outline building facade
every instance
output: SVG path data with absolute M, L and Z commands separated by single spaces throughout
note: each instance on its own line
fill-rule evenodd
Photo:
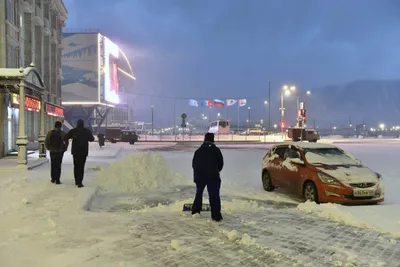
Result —
M 19 132 L 20 103 L 24 104 L 25 135 L 31 144 L 37 144 L 40 135 L 41 111 L 44 111 L 44 127 L 46 131 L 52 128 L 55 121 L 63 119 L 64 113 L 61 103 L 61 89 L 62 73 L 61 69 L 62 37 L 62 32 L 67 16 L 67 11 L 62 0 L 0 0 L 0 74 L 2 81 L 0 95 L 0 117 L 5 118 L 0 126 L 0 139 L 4 140 L 0 145 L 0 158 L 18 149 L 17 140 Z M 29 91 L 24 92 L 24 101 L 21 101 L 19 91 L 7 88 L 7 77 L 4 73 L 17 73 L 12 71 L 18 69 L 29 69 L 35 73 L 34 78 L 40 80 L 37 84 L 44 90 L 37 94 L 30 94 Z

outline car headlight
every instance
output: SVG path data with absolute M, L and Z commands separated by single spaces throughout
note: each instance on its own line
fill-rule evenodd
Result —
M 318 172 L 317 174 L 319 178 L 321 181 L 322 182 L 326 184 L 338 186 L 341 186 L 341 184 L 334 178 L 325 174 Z

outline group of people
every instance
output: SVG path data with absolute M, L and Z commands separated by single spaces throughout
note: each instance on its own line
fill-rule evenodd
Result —
M 61 184 L 60 178 L 61 176 L 61 169 L 63 157 L 68 148 L 70 139 L 72 139 L 72 144 L 71 153 L 73 157 L 75 185 L 80 188 L 83 187 L 84 170 L 89 148 L 89 142 L 94 142 L 94 137 L 89 129 L 84 127 L 84 121 L 80 119 L 77 122 L 77 127 L 66 133 L 62 130 L 62 122 L 59 121 L 55 122 L 54 129 L 47 133 L 45 141 L 45 146 L 50 153 L 51 169 L 51 182 L 58 185 Z
M 203 144 L 196 150 L 192 161 L 192 165 L 194 172 L 194 182 L 196 185 L 196 193 L 192 208 L 192 214 L 200 213 L 202 209 L 202 200 L 205 187 L 207 187 L 211 209 L 211 216 L 214 221 L 221 221 L 223 218 L 221 212 L 220 190 L 221 184 L 220 172 L 222 171 L 224 164 L 223 156 L 220 150 L 214 143 L 214 133 L 206 133 Z M 69 139 L 72 139 L 72 144 L 71 153 L 73 157 L 75 183 L 77 187 L 81 188 L 84 175 L 84 170 L 89 148 L 89 142 L 94 142 L 94 137 L 89 129 L 85 128 L 83 120 L 78 120 L 76 128 L 72 129 L 67 133 L 62 131 L 62 123 L 59 121 L 55 122 L 54 129 L 48 132 L 45 141 L 46 148 L 50 151 L 51 169 L 51 182 L 57 184 L 61 184 L 60 178 L 61 174 L 61 168 L 63 156 L 69 145 Z

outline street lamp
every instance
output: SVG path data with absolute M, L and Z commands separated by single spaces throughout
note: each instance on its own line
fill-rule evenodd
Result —
M 383 130 L 385 129 L 385 124 L 381 123 L 379 126 L 380 129 Z
M 264 105 L 266 106 L 266 112 L 267 110 L 266 118 L 264 122 L 268 121 L 267 120 L 268 116 L 268 110 L 269 106 L 268 105 L 268 101 L 264 101 Z M 266 123 L 264 125 L 265 129 L 266 127 Z
M 154 135 L 154 107 L 155 106 L 151 105 L 151 113 L 152 127 L 152 135 Z
M 289 96 L 291 93 L 292 92 L 296 90 L 296 87 L 294 86 L 290 86 L 290 90 L 288 85 L 284 85 L 281 90 L 281 109 L 280 107 L 281 113 L 281 129 L 282 139 L 284 139 L 284 110 L 285 112 L 284 103 L 284 95 Z
M 248 126 L 250 129 L 251 117 L 251 107 L 248 107 Z

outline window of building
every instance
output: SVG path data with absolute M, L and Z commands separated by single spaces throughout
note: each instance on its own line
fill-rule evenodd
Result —
M 17 26 L 19 26 L 18 6 L 18 1 L 16 0 L 6 0 L 6 19 L 10 22 Z
M 18 68 L 20 64 L 19 63 L 20 56 L 20 52 L 18 47 L 14 47 L 10 45 L 7 45 L 7 55 L 6 60 L 7 68 Z

